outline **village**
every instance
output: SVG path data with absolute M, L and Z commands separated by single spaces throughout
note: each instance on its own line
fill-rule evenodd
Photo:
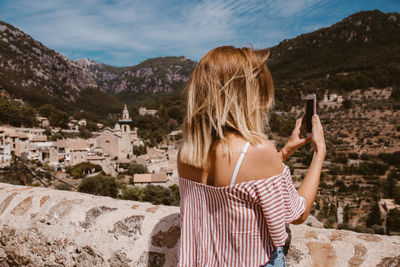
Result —
M 55 141 L 50 141 L 46 133 L 46 129 L 50 128 L 53 135 L 58 132 L 67 133 L 79 133 L 78 127 L 87 125 L 85 119 L 76 120 L 72 118 L 68 124 L 69 129 L 62 129 L 50 126 L 48 118 L 37 116 L 36 119 L 40 122 L 41 128 L 22 128 L 0 125 L 0 168 L 6 168 L 10 167 L 13 157 L 17 157 L 23 162 L 39 162 L 48 166 L 54 176 L 60 179 L 65 179 L 68 175 L 64 168 L 86 162 L 101 166 L 103 172 L 107 175 L 116 177 L 121 173 L 126 173 L 126 165 L 132 163 L 142 165 L 147 168 L 148 173 L 140 173 L 121 179 L 127 184 L 143 185 L 155 183 L 167 187 L 177 183 L 176 161 L 177 149 L 175 142 L 171 142 L 161 148 L 149 147 L 144 155 L 135 155 L 134 148 L 144 146 L 144 142 L 137 136 L 137 128 L 131 128 L 132 120 L 129 114 L 127 106 L 125 105 L 120 118 L 113 128 L 96 125 L 101 129 L 97 132 L 92 132 L 92 137 L 87 139 L 75 138 L 59 139 Z M 138 110 L 140 116 L 148 115 L 155 116 L 157 110 L 150 110 L 142 107 Z M 180 131 L 173 131 L 169 137 L 180 134 Z M 87 175 L 95 175 L 94 171 Z
M 79 138 L 79 130 L 89 122 L 85 118 L 76 119 L 71 116 L 67 125 L 69 129 L 63 129 L 50 125 L 48 118 L 41 116 L 35 117 L 41 127 L 28 128 L 0 126 L 0 177 L 11 177 L 10 172 L 15 173 L 14 183 L 18 183 L 36 186 L 45 186 L 66 190 L 73 190 L 134 200 L 151 202 L 154 204 L 179 205 L 178 175 L 176 166 L 177 156 L 180 145 L 181 131 L 171 131 L 157 146 L 151 147 L 138 136 L 138 128 L 133 127 L 135 118 L 131 117 L 125 104 L 117 122 L 113 127 L 104 127 L 101 123 L 97 124 L 98 131 L 91 131 L 90 137 Z M 369 142 L 374 145 L 377 140 L 365 140 L 361 143 L 352 140 L 362 138 L 361 134 L 348 129 L 360 122 L 375 123 L 371 121 L 357 118 L 346 124 L 343 118 L 340 123 L 335 119 L 346 116 L 340 114 L 349 110 L 345 106 L 350 102 L 360 110 L 359 114 L 363 114 L 368 117 L 368 112 L 379 112 L 365 108 L 363 99 L 374 99 L 374 101 L 387 101 L 392 91 L 371 89 L 363 92 L 355 91 L 346 97 L 326 91 L 319 103 L 319 108 L 323 121 L 329 121 L 331 127 L 326 134 L 327 141 L 335 147 L 335 153 L 325 160 L 318 195 L 310 218 L 306 223 L 315 227 L 340 228 L 364 232 L 386 233 L 386 219 L 389 213 L 400 206 L 394 199 L 395 189 L 391 195 L 385 188 L 392 188 L 388 185 L 393 182 L 393 177 L 397 177 L 397 169 L 377 156 L 368 156 L 366 148 Z M 294 155 L 287 164 L 293 168 L 292 175 L 295 186 L 299 186 L 307 171 L 307 162 L 303 159 L 308 157 L 309 153 L 303 150 Z M 91 184 L 84 190 L 82 186 L 89 176 L 94 178 L 100 174 L 113 178 L 118 187 L 116 193 L 110 193 L 105 185 L 105 192 L 95 192 L 97 184 L 108 184 L 99 178 L 96 184 Z M 157 110 L 140 107 L 136 116 L 157 116 Z M 24 181 L 24 171 L 17 170 L 25 163 L 31 169 L 29 182 Z M 290 114 L 301 114 L 303 107 L 293 107 Z M 385 127 L 381 134 L 390 135 L 392 128 Z M 371 211 L 373 204 L 371 200 L 377 198 L 375 211 Z M 284 141 L 284 137 L 274 135 L 273 139 Z M 276 112 L 279 116 L 286 117 L 285 112 Z M 359 128 L 364 130 L 375 129 L 371 127 Z M 365 173 L 365 169 L 370 169 L 372 173 Z M 371 220 L 376 214 L 377 222 Z M 387 146 L 385 151 L 390 151 L 391 146 Z

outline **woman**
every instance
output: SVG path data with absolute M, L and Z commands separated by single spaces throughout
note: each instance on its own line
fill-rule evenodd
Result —
M 265 118 L 273 102 L 273 84 L 271 76 L 265 64 L 269 54 L 265 51 L 255 51 L 250 48 L 218 47 L 207 53 L 197 65 L 186 88 L 187 111 L 184 126 L 184 141 L 178 156 L 178 168 L 181 199 L 181 231 L 180 248 L 178 254 L 178 266 L 285 266 L 285 258 L 282 249 L 288 236 L 285 230 L 285 224 L 291 223 L 298 224 L 306 220 L 316 196 L 322 164 L 326 151 L 322 127 L 318 115 L 313 115 L 312 138 L 303 139 L 300 134 L 302 119 L 297 120 L 296 125 L 287 143 L 279 152 L 264 134 L 267 122 Z M 309 170 L 298 191 L 293 186 L 289 169 L 283 162 L 308 141 L 312 142 L 314 154 Z

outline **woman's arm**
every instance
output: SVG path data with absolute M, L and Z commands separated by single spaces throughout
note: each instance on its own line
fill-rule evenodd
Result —
M 307 218 L 310 212 L 312 207 L 315 200 L 318 189 L 320 177 L 322 166 L 326 153 L 326 149 L 324 135 L 322 126 L 318 115 L 313 115 L 312 122 L 313 126 L 312 131 L 312 137 L 311 139 L 314 151 L 313 158 L 306 176 L 298 190 L 298 193 L 306 199 L 307 203 L 306 209 L 302 216 L 298 219 L 291 223 L 296 224 L 300 224 L 304 222 Z

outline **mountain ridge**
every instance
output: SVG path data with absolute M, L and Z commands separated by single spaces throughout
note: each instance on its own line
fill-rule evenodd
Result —
M 4 90 L 16 98 L 21 98 L 35 107 L 50 103 L 71 114 L 77 110 L 85 110 L 97 117 L 119 112 L 123 103 L 147 106 L 158 109 L 162 105 L 164 97 L 173 96 L 183 100 L 182 92 L 196 63 L 185 57 L 172 57 L 150 58 L 136 65 L 124 67 L 115 67 L 87 59 L 72 61 L 53 50 L 48 48 L 20 30 L 9 24 L 0 21 L 0 90 Z M 288 111 L 292 106 L 297 106 L 303 93 L 316 92 L 320 100 L 327 89 L 334 93 L 347 94 L 353 90 L 374 87 L 400 86 L 400 13 L 385 13 L 375 10 L 356 13 L 330 26 L 286 40 L 271 48 L 271 56 L 267 63 L 271 71 L 276 89 L 276 105 L 279 109 Z

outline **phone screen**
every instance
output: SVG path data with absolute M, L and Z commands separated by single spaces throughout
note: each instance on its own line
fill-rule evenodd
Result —
M 312 117 L 314 113 L 314 103 L 315 99 L 313 98 L 306 100 L 306 113 L 305 117 L 306 121 L 306 127 L 307 133 L 311 133 L 312 131 Z

